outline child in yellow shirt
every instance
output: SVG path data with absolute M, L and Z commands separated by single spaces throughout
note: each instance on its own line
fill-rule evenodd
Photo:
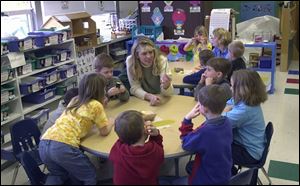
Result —
M 103 103 L 105 96 L 105 88 L 106 82 L 103 76 L 95 73 L 91 73 L 84 76 L 80 82 L 78 96 L 73 98 L 62 115 L 58 118 L 53 126 L 48 129 L 44 135 L 43 135 L 39 144 L 39 152 L 41 159 L 47 167 L 50 173 L 46 180 L 46 184 L 55 185 L 61 185 L 66 182 L 69 178 L 75 178 L 83 184 L 94 185 L 96 184 L 96 169 L 89 159 L 80 149 L 80 139 L 86 135 L 91 129 L 94 124 L 99 128 L 100 135 L 105 136 L 109 134 L 113 126 L 113 122 L 108 120 L 103 107 Z
M 199 64 L 199 52 L 205 49 L 212 50 L 212 46 L 208 39 L 208 33 L 205 27 L 203 26 L 197 26 L 195 29 L 194 33 L 194 37 L 184 46 L 184 51 L 188 51 L 193 50 L 194 57 L 193 55 L 194 62 L 195 64 Z

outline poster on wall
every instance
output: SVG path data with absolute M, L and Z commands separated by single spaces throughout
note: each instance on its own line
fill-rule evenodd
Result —
M 275 16 L 275 2 L 271 1 L 270 2 L 262 1 L 260 2 L 242 2 L 241 5 L 240 21 L 245 21 L 253 18 L 256 17 L 268 15 Z
M 164 18 L 159 8 L 157 6 L 155 9 L 154 7 L 153 13 L 151 17 L 152 20 L 155 25 L 156 26 L 160 26 L 162 22 L 164 19 Z
M 153 2 L 151 1 L 140 1 L 140 4 L 143 4 L 142 8 L 141 6 L 141 11 L 144 12 L 151 12 L 151 9 L 149 5 L 148 4 Z
M 164 12 L 173 12 L 173 6 L 170 5 L 174 2 L 172 1 L 165 1 L 163 2 L 167 5 L 164 7 Z
M 184 25 L 186 20 L 186 14 L 184 10 L 182 9 L 177 9 L 173 12 L 172 17 L 173 24 L 174 24 L 176 28 L 174 30 L 174 35 L 184 35 L 185 31 L 183 28 Z
M 209 31 L 209 38 L 212 38 L 213 36 L 212 32 L 213 32 L 214 29 L 219 28 L 223 28 L 227 30 L 229 30 L 229 25 L 231 9 L 213 9 L 211 12 L 210 20 Z
M 191 4 L 190 9 L 190 13 L 197 13 L 201 12 L 200 1 L 190 1 L 190 6 Z

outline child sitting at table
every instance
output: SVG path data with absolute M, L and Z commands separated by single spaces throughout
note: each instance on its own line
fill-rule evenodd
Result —
M 198 64 L 199 62 L 199 52 L 206 49 L 207 50 L 212 50 L 212 46 L 208 39 L 208 33 L 205 27 L 203 26 L 197 26 L 194 31 L 194 36 L 184 47 L 184 51 L 188 51 L 193 50 L 193 55 L 194 63 Z M 200 70 L 199 68 L 198 70 Z
M 60 116 L 63 112 L 69 103 L 72 99 L 74 97 L 78 95 L 78 88 L 72 88 L 68 90 L 63 97 L 63 100 L 60 101 L 58 106 L 56 110 L 51 113 L 47 122 L 44 126 L 42 131 L 41 134 L 44 134 L 48 128 L 50 128 L 55 123 L 56 119 L 60 117 Z
M 222 112 L 226 105 L 227 98 L 224 89 L 219 85 L 209 85 L 201 89 L 197 96 L 198 102 L 192 110 L 185 116 L 179 129 L 181 133 L 180 137 L 182 141 L 182 147 L 183 149 L 192 153 L 196 153 L 195 159 L 192 165 L 192 170 L 188 182 L 193 185 L 222 185 L 227 184 L 231 177 L 232 156 L 231 152 L 232 134 L 232 130 L 230 120 L 226 117 L 221 115 Z M 207 119 L 201 126 L 193 130 L 193 125 L 192 120 L 201 114 Z
M 224 58 L 218 57 L 216 58 L 211 58 L 207 63 L 206 69 L 204 73 L 201 76 L 201 78 L 198 84 L 195 89 L 195 99 L 197 99 L 198 91 L 199 93 L 200 89 L 208 85 L 215 84 L 217 84 L 223 87 L 225 91 L 225 94 L 227 98 L 227 100 L 231 98 L 232 94 L 229 81 L 227 79 L 227 75 L 228 73 L 231 69 L 231 65 L 230 61 Z
M 217 29 L 213 30 L 213 36 L 211 39 L 212 45 L 214 46 L 213 51 L 215 57 L 222 57 L 228 59 L 228 48 L 229 42 L 230 44 L 232 40 L 231 37 L 230 32 L 229 32 L 223 28 L 215 28 Z
M 244 55 L 245 48 L 242 42 L 240 41 L 234 41 L 230 43 L 228 47 L 229 57 L 230 62 L 231 60 L 232 68 L 228 75 L 228 80 L 229 82 L 232 75 L 233 71 L 239 70 L 242 69 L 246 69 L 246 64 L 243 58 L 243 53 Z
M 199 58 L 201 69 L 197 70 L 198 71 L 194 73 L 186 76 L 183 78 L 183 82 L 186 83 L 197 85 L 201 78 L 201 75 L 205 72 L 206 68 L 207 61 L 212 58 L 214 57 L 214 55 L 212 51 L 206 49 L 199 52 Z
M 128 101 L 128 100 L 130 96 L 128 91 L 119 79 L 119 78 L 113 76 L 113 66 L 114 66 L 112 57 L 107 54 L 103 53 L 98 55 L 97 55 L 94 60 L 94 64 L 95 72 L 100 74 L 104 76 L 106 79 L 106 96 L 108 100 L 111 99 L 118 99 L 121 101 Z
M 133 110 L 129 110 L 119 114 L 115 121 L 115 131 L 119 138 L 113 146 L 110 152 L 109 158 L 113 163 L 114 172 L 113 181 L 115 185 L 158 185 L 158 178 L 160 167 L 164 160 L 164 152 L 162 142 L 163 138 L 160 134 L 158 129 L 152 125 L 150 121 L 145 121 L 141 113 Z M 148 138 L 150 135 L 149 141 L 145 142 Z
M 105 94 L 105 78 L 101 75 L 95 73 L 91 73 L 83 76 L 83 77 L 80 81 L 78 91 L 79 89 L 78 95 L 71 100 L 63 114 L 58 118 L 53 126 L 49 128 L 41 138 L 39 145 L 39 154 L 42 161 L 47 167 L 50 173 L 47 177 L 46 184 L 51 185 L 61 185 L 69 178 L 75 178 L 83 184 L 86 185 L 96 185 L 97 181 L 96 176 L 96 170 L 87 155 L 80 150 L 81 138 L 85 137 L 95 124 L 99 130 L 99 135 L 104 136 L 108 135 L 110 133 L 113 126 L 113 122 L 107 118 L 103 105 Z

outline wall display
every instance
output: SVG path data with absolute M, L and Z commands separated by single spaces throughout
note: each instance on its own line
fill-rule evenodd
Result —
M 184 10 L 182 9 L 176 9 L 174 13 L 173 11 L 172 18 L 173 24 L 174 24 L 176 28 L 174 30 L 174 35 L 184 35 L 185 31 L 183 28 L 184 25 L 186 20 L 186 15 Z
M 160 26 L 162 22 L 164 19 L 164 18 L 159 8 L 157 7 L 156 7 L 153 12 L 153 16 L 152 14 L 151 18 L 155 26 Z
M 152 3 L 152 1 L 140 1 L 140 4 L 143 4 L 142 8 L 141 6 L 141 11 L 144 12 L 151 12 L 151 10 L 150 6 L 147 5 L 150 3 Z
M 256 17 L 267 15 L 275 16 L 275 2 L 271 1 L 270 2 L 266 2 L 262 1 L 263 2 L 256 1 L 258 2 L 241 2 L 240 19 L 240 21 L 245 21 L 253 18 Z
M 173 12 L 173 6 L 170 5 L 174 2 L 172 1 L 165 1 L 163 2 L 167 5 L 164 7 L 164 12 Z
M 190 13 L 194 13 L 201 12 L 200 1 L 190 1 L 190 6 L 191 4 L 190 9 Z
M 148 4 L 152 11 L 157 7 L 159 8 L 164 18 L 160 25 L 162 27 L 164 35 L 164 39 L 177 39 L 181 36 L 181 37 L 190 38 L 194 36 L 194 30 L 197 26 L 202 25 L 204 25 L 204 20 L 206 15 L 210 15 L 213 3 L 209 1 L 199 1 L 200 3 L 201 4 L 193 3 L 195 5 L 201 6 L 201 11 L 199 12 L 190 12 L 190 7 L 193 6 L 190 2 L 191 1 L 173 1 L 171 5 L 173 8 L 173 12 L 165 12 L 164 9 L 166 6 L 166 2 L 168 1 L 152 1 L 152 3 Z M 186 17 L 185 23 L 183 27 L 184 29 L 184 35 L 176 35 L 178 33 L 173 31 L 176 27 L 173 23 L 173 21 L 172 16 L 176 9 L 180 9 L 184 10 Z M 139 0 L 138 6 L 139 6 L 138 12 L 140 16 L 138 17 L 138 21 L 140 25 L 151 25 L 155 26 L 151 18 L 153 12 L 144 12 L 143 13 L 142 8 L 144 4 L 141 4 Z M 169 4 L 171 3 L 170 1 Z

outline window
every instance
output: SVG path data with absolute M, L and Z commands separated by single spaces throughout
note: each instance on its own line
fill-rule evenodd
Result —
M 1 37 L 15 36 L 19 38 L 24 38 L 27 34 L 29 32 L 34 30 L 33 27 L 33 12 L 32 5 L 30 1 L 1 1 L 1 11 L 4 15 L 5 16 L 1 16 Z

